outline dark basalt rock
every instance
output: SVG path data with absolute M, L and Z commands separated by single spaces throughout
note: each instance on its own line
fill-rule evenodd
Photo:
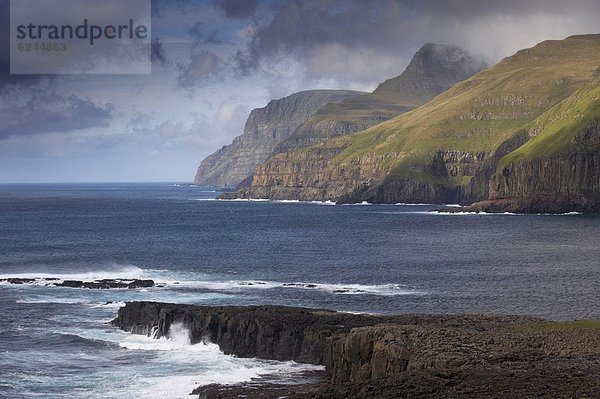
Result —
M 286 360 L 325 365 L 327 381 L 295 387 L 253 383 L 227 387 L 216 385 L 197 388 L 194 392 L 201 398 L 279 398 L 482 398 L 533 397 L 553 398 L 596 397 L 600 389 L 600 329 L 593 322 L 576 325 L 545 323 L 539 319 L 517 316 L 457 315 L 414 315 L 382 316 L 340 313 L 326 310 L 269 306 L 237 306 L 214 307 L 143 302 L 132 302 L 121 308 L 113 324 L 131 333 L 161 336 L 166 336 L 172 323 L 181 323 L 189 328 L 192 344 L 207 339 L 219 345 L 225 353 L 245 357 Z
M 249 399 L 253 398 L 268 399 L 295 398 L 299 398 L 303 397 L 310 398 L 316 397 L 324 389 L 326 385 L 322 383 L 309 384 L 287 385 L 268 383 L 247 383 L 235 385 L 226 385 L 212 384 L 198 387 L 192 391 L 191 395 L 198 395 L 198 399 L 237 399 L 244 398 Z
M 36 281 L 36 279 L 32 278 L 6 278 L 4 279 L 0 279 L 0 281 L 6 281 L 12 284 L 30 284 Z
M 147 288 L 152 287 L 155 285 L 153 280 L 146 279 L 148 280 L 135 280 L 128 284 L 127 288 L 131 289 L 140 288 Z
M 310 288 L 315 288 L 318 286 L 314 284 L 296 283 L 284 283 L 283 286 L 286 287 L 291 287 Z
M 55 286 L 75 288 L 100 289 L 120 289 L 127 288 L 131 289 L 152 287 L 155 285 L 153 280 L 140 280 L 136 279 L 132 280 L 105 279 L 88 282 L 77 280 L 66 280 L 61 283 L 56 283 Z
M 600 212 L 600 202 L 592 199 L 581 196 L 569 195 L 536 194 L 523 197 L 512 197 L 498 198 L 477 202 L 466 207 L 458 208 L 454 208 L 439 210 L 445 212 L 471 212 L 533 214 L 562 214 L 575 212 L 592 213 L 596 213 Z

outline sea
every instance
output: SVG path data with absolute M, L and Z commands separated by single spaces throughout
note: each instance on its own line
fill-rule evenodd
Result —
M 108 323 L 126 301 L 142 300 L 209 305 L 274 304 L 376 314 L 425 313 L 480 313 L 529 315 L 555 320 L 600 318 L 600 216 L 579 214 L 549 215 L 482 214 L 437 212 L 441 205 L 423 204 L 374 205 L 370 204 L 340 205 L 329 202 L 216 200 L 220 188 L 171 183 L 132 184 L 0 184 L 0 278 L 34 278 L 30 284 L 0 283 L 0 398 L 187 398 L 194 387 L 212 383 L 233 384 L 254 381 L 298 382 L 306 371 L 321 370 L 320 366 L 240 358 L 223 354 L 217 346 L 208 342 L 191 345 L 186 326 L 175 326 L 167 338 L 156 339 L 122 332 Z M 104 278 L 153 279 L 158 287 L 131 289 L 94 289 L 59 287 L 52 284 L 65 280 L 91 281 Z

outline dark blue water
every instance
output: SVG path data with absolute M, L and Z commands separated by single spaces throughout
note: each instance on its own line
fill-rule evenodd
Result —
M 185 331 L 174 331 L 170 340 L 154 340 L 122 333 L 107 324 L 124 300 L 150 300 L 206 304 L 258 304 L 271 303 L 376 313 L 426 312 L 431 313 L 481 312 L 535 315 L 553 319 L 600 318 L 600 216 L 580 215 L 443 215 L 432 212 L 437 206 L 377 205 L 343 205 L 210 200 L 218 194 L 214 188 L 164 184 L 100 184 L 92 185 L 0 185 L 0 278 L 23 277 L 93 280 L 97 278 L 151 278 L 166 286 L 134 290 L 90 290 L 45 286 L 45 279 L 30 285 L 0 284 L 0 397 L 184 397 L 195 385 L 210 382 L 239 382 L 267 374 L 288 375 L 301 367 L 292 363 L 263 362 L 224 356 L 212 345 L 189 345 Z

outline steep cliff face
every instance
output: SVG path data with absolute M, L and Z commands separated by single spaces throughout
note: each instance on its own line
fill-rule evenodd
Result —
M 250 175 L 256 166 L 268 158 L 277 144 L 284 140 L 293 132 L 296 127 L 305 121 L 319 109 L 328 103 L 333 103 L 365 93 L 349 90 L 312 90 L 296 93 L 278 100 L 273 100 L 265 107 L 251 111 L 245 126 L 243 134 L 235 139 L 230 145 L 223 147 L 202 161 L 194 180 L 196 184 L 227 186 L 235 186 Z
M 470 77 L 484 68 L 484 64 L 463 49 L 454 46 L 428 43 L 419 49 L 405 70 L 400 76 L 387 80 L 379 85 L 374 92 L 344 100 L 340 102 L 328 104 L 319 110 L 305 122 L 296 128 L 290 137 L 276 146 L 274 154 L 312 145 L 329 138 L 361 131 L 426 103 L 455 84 Z
M 334 198 L 338 198 L 348 192 L 355 192 L 368 187 L 383 176 L 388 170 L 385 165 L 386 157 L 393 157 L 393 154 L 373 154 L 360 159 L 360 163 L 346 167 L 334 168 L 329 168 L 330 161 L 340 154 L 351 141 L 346 137 L 341 137 L 334 141 L 319 145 L 310 151 L 300 151 L 277 154 L 256 169 L 252 179 L 252 185 L 238 191 L 235 195 L 246 198 L 296 199 L 303 200 L 316 200 Z
M 238 192 L 237 196 L 356 202 L 364 201 L 386 203 L 404 202 L 469 203 L 499 197 L 559 193 L 572 197 L 596 197 L 598 183 L 596 126 L 593 117 L 600 114 L 597 69 L 600 64 L 600 35 L 573 36 L 561 41 L 546 41 L 530 49 L 522 50 L 492 67 L 453 87 L 425 105 L 361 132 L 343 137 L 330 139 L 302 150 L 276 155 L 258 168 L 250 187 Z
M 490 179 L 490 199 L 482 203 L 475 204 L 470 208 L 475 210 L 548 213 L 579 211 L 592 212 L 600 212 L 600 76 L 596 76 L 588 84 L 539 118 L 532 124 L 531 133 L 534 137 L 525 144 L 501 159 L 497 172 Z

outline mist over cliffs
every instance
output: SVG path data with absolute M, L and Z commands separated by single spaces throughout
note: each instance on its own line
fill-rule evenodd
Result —
M 347 90 L 310 90 L 296 93 L 278 100 L 272 100 L 265 107 L 252 110 L 246 122 L 243 134 L 234 139 L 231 144 L 223 147 L 203 160 L 198 169 L 194 180 L 196 184 L 224 186 L 235 186 L 252 174 L 256 166 L 268 158 L 276 145 L 287 138 L 294 130 L 298 126 L 309 118 L 316 111 L 327 103 L 333 103 L 362 94 L 362 92 Z
M 463 49 L 454 46 L 428 43 L 421 48 L 401 75 L 381 83 L 372 94 L 346 90 L 312 90 L 296 93 L 278 100 L 273 100 L 263 108 L 253 110 L 248 117 L 243 134 L 239 136 L 229 145 L 223 147 L 202 161 L 195 178 L 195 184 L 227 186 L 235 186 L 251 175 L 256 167 L 274 154 L 312 145 L 328 138 L 361 131 L 424 104 L 456 83 L 469 77 L 483 68 L 483 64 Z
M 466 79 L 484 68 L 484 63 L 459 47 L 448 45 L 427 43 L 416 52 L 408 66 L 401 75 L 384 81 L 371 93 L 346 99 L 337 103 L 327 104 L 302 124 L 285 140 L 276 146 L 274 153 L 278 153 L 309 146 L 330 138 L 363 130 L 423 105 L 458 82 Z

